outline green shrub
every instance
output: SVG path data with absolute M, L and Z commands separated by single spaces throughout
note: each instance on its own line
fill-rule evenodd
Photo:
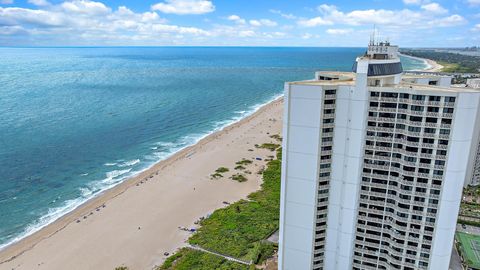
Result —
M 240 161 L 236 162 L 236 165 L 247 165 L 252 163 L 252 162 L 251 160 L 243 159 Z
M 229 169 L 225 167 L 221 167 L 216 170 L 214 171 L 217 173 L 224 173 L 229 171 Z
M 271 135 L 270 138 L 275 139 L 276 139 L 276 140 L 281 142 L 282 141 L 282 137 L 280 135 L 276 134 L 275 135 Z
M 265 143 L 261 145 L 257 148 L 260 148 L 267 149 L 271 151 L 275 151 L 276 149 L 280 147 L 280 145 L 279 144 L 269 143 Z
M 183 248 L 173 255 L 166 260 L 163 265 L 157 268 L 157 270 L 211 270 L 215 269 L 222 270 L 247 270 L 250 268 L 248 266 L 227 260 L 219 256 L 187 248 Z
M 238 165 L 233 169 L 238 170 L 242 170 L 247 169 L 245 167 L 241 165 Z
M 280 188 L 281 160 L 273 160 L 268 163 L 263 175 L 263 182 L 260 190 L 249 195 L 249 201 L 243 200 L 234 203 L 224 208 L 216 210 L 210 217 L 201 221 L 201 226 L 197 232 L 190 237 L 189 242 L 191 244 L 198 245 L 217 252 L 246 260 L 250 260 L 255 254 L 260 262 L 268 257 L 273 251 L 274 246 L 269 244 L 264 245 L 259 243 L 266 238 L 274 231 L 278 229 L 279 222 Z
M 224 177 L 223 176 L 223 175 L 219 173 L 215 173 L 211 175 L 211 178 L 216 179 Z
M 233 180 L 240 182 L 246 182 L 248 180 L 244 175 L 240 174 L 234 174 L 236 175 L 232 175 L 230 178 Z

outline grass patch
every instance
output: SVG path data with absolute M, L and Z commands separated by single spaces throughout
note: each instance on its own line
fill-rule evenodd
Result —
M 274 139 L 280 142 L 282 141 L 282 137 L 280 135 L 276 134 L 275 135 L 271 135 L 270 138 Z
M 456 233 L 456 238 L 458 242 L 460 252 L 465 261 L 468 266 L 473 268 L 480 269 L 480 236 L 459 232 Z
M 236 173 L 238 174 L 236 174 L 231 176 L 230 178 L 233 180 L 240 182 L 245 182 L 249 180 L 243 175 L 241 174 Z
M 455 73 L 466 73 L 475 72 L 475 70 L 471 70 L 473 69 L 461 65 L 457 63 L 451 63 L 442 61 L 438 61 L 439 64 L 443 66 L 442 70 L 441 70 L 442 72 Z
M 245 167 L 241 165 L 238 165 L 233 169 L 238 170 L 242 170 L 247 169 Z
M 217 173 L 224 173 L 229 171 L 229 169 L 225 167 L 220 167 L 214 171 Z
M 207 253 L 187 248 L 183 248 L 175 254 L 171 256 L 165 261 L 163 265 L 157 268 L 157 270 L 210 270 L 214 269 L 225 270 L 248 270 L 251 268 L 245 265 L 234 262 L 229 261 L 221 257 Z
M 280 147 L 280 145 L 279 144 L 271 143 L 265 143 L 263 144 L 258 146 L 258 148 L 269 149 L 267 150 L 274 151 Z
M 249 261 L 252 260 L 257 263 L 261 262 L 271 255 L 275 247 L 269 243 L 265 243 L 262 241 L 278 228 L 279 224 L 280 188 L 280 177 L 281 161 L 277 159 L 268 163 L 267 167 L 263 173 L 263 183 L 260 190 L 249 195 L 249 201 L 242 200 L 232 204 L 227 207 L 217 210 L 208 218 L 202 221 L 199 230 L 189 239 L 189 243 L 201 246 L 207 249 Z M 277 157 L 281 157 L 281 152 L 279 148 Z
M 463 217 L 459 217 L 459 220 L 458 218 L 457 223 L 462 224 L 478 227 L 480 227 L 480 222 L 479 222 L 468 220 L 460 219 Z
M 251 160 L 243 159 L 242 160 L 235 163 L 237 165 L 247 165 L 252 163 L 252 162 Z
M 211 177 L 211 178 L 216 179 L 221 178 L 224 176 L 222 174 L 217 172 L 217 173 L 212 174 Z

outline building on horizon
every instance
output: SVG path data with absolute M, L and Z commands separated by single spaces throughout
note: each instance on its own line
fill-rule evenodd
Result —
M 398 47 L 385 42 L 377 43 L 371 42 L 365 55 L 357 58 L 352 72 L 317 72 L 313 80 L 285 83 L 285 99 L 279 254 L 279 269 L 286 270 L 324 269 L 333 270 L 370 269 L 418 269 L 447 270 L 449 265 L 463 187 L 473 180 L 476 169 L 480 172 L 479 140 L 480 122 L 480 91 L 468 88 L 451 87 L 450 80 L 439 76 L 424 74 L 404 74 L 398 54 Z

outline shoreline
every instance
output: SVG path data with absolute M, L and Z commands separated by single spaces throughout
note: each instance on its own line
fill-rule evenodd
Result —
M 425 63 L 427 67 L 424 69 L 416 70 L 412 70 L 412 71 L 416 71 L 435 72 L 442 72 L 442 70 L 444 67 L 444 66 L 435 61 L 430 59 L 407 55 L 406 54 L 398 53 L 402 56 L 407 57 L 409 58 L 423 61 Z
M 28 236 L 0 250 L 0 269 L 9 264 L 14 264 L 32 250 L 37 248 L 38 245 L 45 241 L 57 237 L 58 233 L 63 233 L 67 228 L 73 225 L 85 223 L 84 220 L 90 219 L 91 214 L 110 208 L 109 204 L 130 191 L 152 179 L 160 178 L 165 170 L 170 167 L 174 166 L 181 161 L 195 159 L 197 155 L 197 151 L 209 144 L 213 144 L 220 141 L 219 137 L 228 137 L 228 134 L 243 128 L 262 117 L 274 108 L 279 108 L 284 98 L 280 96 L 265 104 L 261 105 L 243 118 L 205 136 L 192 145 L 186 147 L 173 154 L 169 157 L 154 164 L 148 168 L 134 176 L 128 178 L 111 188 L 99 193 L 94 197 L 88 200 L 73 210 Z M 240 199 L 259 188 L 258 180 L 254 186 L 250 186 L 247 194 L 243 191 L 241 195 L 235 194 L 232 199 Z M 207 212 L 203 211 L 203 215 L 213 211 L 219 207 L 218 203 L 215 207 L 209 207 Z M 177 241 L 178 247 L 185 244 Z M 215 164 L 216 168 L 222 166 L 222 164 Z M 282 114 L 275 117 L 281 119 Z M 276 123 L 281 125 L 281 120 Z M 190 218 L 198 218 L 198 215 Z M 143 215 L 150 215 L 148 212 Z M 225 179 L 230 182 L 234 181 Z M 223 180 L 214 180 L 217 181 L 225 181 Z
M 199 137 L 192 143 L 168 154 L 164 157 L 147 165 L 143 168 L 130 174 L 129 172 L 124 178 L 120 178 L 118 182 L 99 191 L 90 197 L 84 198 L 78 205 L 74 205 L 73 208 L 69 209 L 69 205 L 50 209 L 59 209 L 59 211 L 64 213 L 41 225 L 35 224 L 28 224 L 27 228 L 32 225 L 39 225 L 30 232 L 26 232 L 25 230 L 19 235 L 14 238 L 7 243 L 0 245 L 0 253 L 7 248 L 40 231 L 44 228 L 64 217 L 78 208 L 108 191 L 133 178 L 137 177 L 144 172 L 149 170 L 159 163 L 168 159 L 183 150 L 187 148 L 195 145 L 204 139 L 211 135 L 221 131 L 226 128 L 237 123 L 254 114 L 263 107 L 271 103 L 283 98 L 283 93 L 275 96 L 271 99 L 264 103 L 252 105 L 250 110 L 240 117 L 219 122 L 227 122 L 226 124 L 222 125 Z M 43 215 L 40 219 L 44 217 Z

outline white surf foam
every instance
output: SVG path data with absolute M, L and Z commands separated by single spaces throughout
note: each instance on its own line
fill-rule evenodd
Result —
M 213 129 L 209 132 L 201 134 L 192 134 L 184 136 L 177 142 L 159 142 L 155 144 L 158 148 L 169 149 L 166 151 L 157 151 L 152 153 L 145 158 L 152 162 L 146 164 L 142 169 L 135 171 L 131 168 L 123 170 L 114 170 L 106 173 L 106 178 L 96 181 L 91 182 L 87 186 L 79 189 L 81 196 L 75 199 L 65 201 L 61 206 L 49 209 L 48 212 L 36 221 L 26 227 L 24 231 L 14 238 L 4 244 L 0 245 L 0 250 L 38 231 L 72 211 L 84 203 L 105 191 L 117 185 L 126 179 L 134 176 L 154 166 L 156 163 L 169 157 L 185 148 L 195 144 L 202 139 L 215 132 L 219 131 L 232 124 L 239 121 L 244 118 L 250 116 L 263 106 L 282 97 L 284 94 L 278 94 L 270 100 L 264 103 L 260 103 L 252 106 L 247 110 L 230 119 L 216 122 Z M 104 166 L 118 166 L 118 163 L 105 163 Z
M 116 165 L 119 167 L 129 167 L 134 165 L 140 163 L 140 159 L 135 159 L 133 160 L 127 161 L 123 163 Z

